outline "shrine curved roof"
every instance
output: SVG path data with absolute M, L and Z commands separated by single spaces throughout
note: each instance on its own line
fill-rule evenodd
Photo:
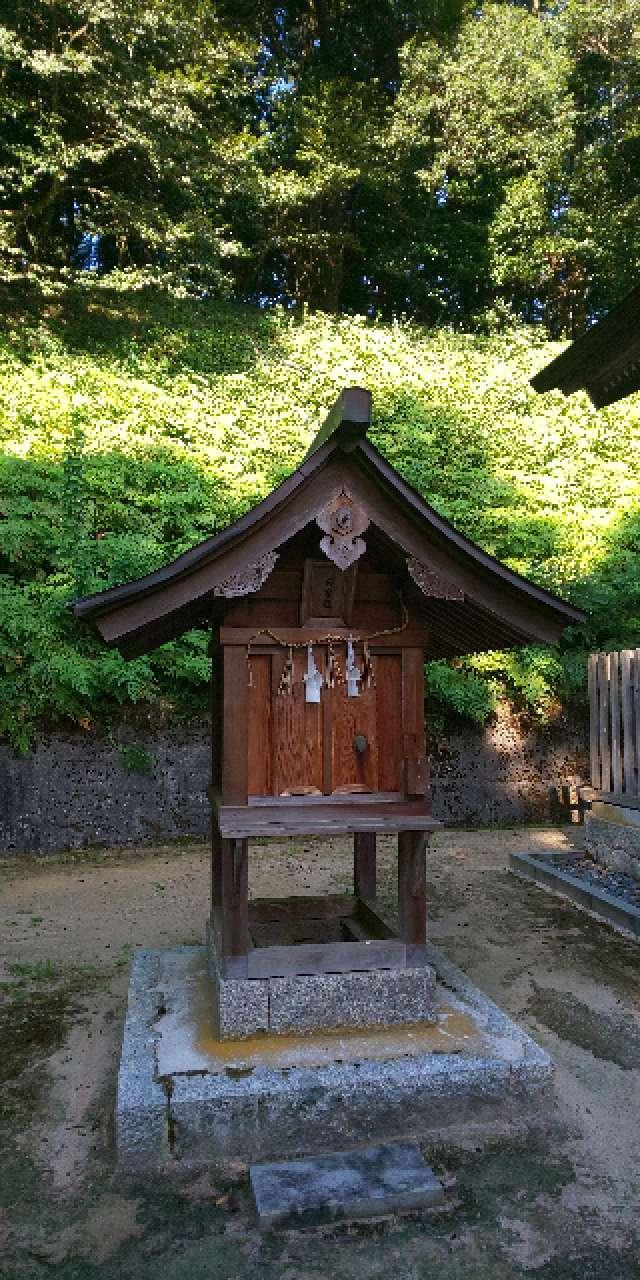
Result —
M 315 520 L 319 509 L 345 485 L 368 514 L 370 522 L 405 558 L 410 557 L 457 586 L 457 598 L 424 600 L 424 609 L 433 638 L 431 658 L 536 643 L 554 643 L 566 627 L 583 622 L 586 614 L 507 567 L 460 533 L 413 489 L 367 439 L 371 401 L 370 392 L 358 387 L 343 391 L 299 467 L 264 499 L 234 523 L 149 575 L 70 602 L 75 617 L 90 624 L 106 643 L 119 649 L 127 659 L 146 653 L 192 627 L 215 621 L 228 605 L 223 586 L 231 579 L 242 587 L 243 575 L 248 575 L 246 594 L 254 590 L 250 573 L 262 558 L 270 556 Z

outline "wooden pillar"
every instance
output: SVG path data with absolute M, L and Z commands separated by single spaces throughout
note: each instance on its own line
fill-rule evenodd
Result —
M 211 698 L 210 702 L 211 718 L 211 781 L 213 789 L 216 793 L 220 792 L 222 785 L 223 723 L 223 686 L 222 651 L 219 641 L 219 632 L 214 630 L 209 646 L 209 655 L 211 659 Z
M 214 904 L 214 919 L 223 957 L 246 955 L 249 946 L 248 925 L 248 841 L 244 839 L 223 839 L 218 841 L 219 849 L 218 856 L 214 858 L 214 890 L 216 897 Z
M 222 771 L 222 797 L 225 804 L 246 805 L 248 796 L 248 683 L 247 650 L 242 646 L 224 645 L 223 650 L 223 748 Z
M 426 941 L 426 850 L 428 837 L 426 833 L 409 831 L 398 833 L 398 890 L 399 936 L 407 944 L 424 945 Z
M 376 833 L 361 832 L 354 834 L 354 893 L 356 897 L 371 901 L 375 900 L 376 894 Z

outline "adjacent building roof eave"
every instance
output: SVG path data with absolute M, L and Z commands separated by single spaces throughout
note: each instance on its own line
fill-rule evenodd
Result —
M 599 408 L 615 402 L 640 389 L 640 286 L 638 286 L 600 320 L 572 343 L 557 357 L 531 378 L 531 385 L 540 393 L 557 389 L 568 395 L 580 389 L 586 390 L 595 406 Z

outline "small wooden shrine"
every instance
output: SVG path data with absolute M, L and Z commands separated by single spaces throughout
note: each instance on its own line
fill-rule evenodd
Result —
M 404 481 L 367 439 L 372 399 L 368 390 L 345 389 L 297 470 L 266 499 L 231 526 L 147 577 L 75 602 L 73 611 L 128 658 L 143 654 L 195 625 L 212 628 L 212 828 L 213 834 L 211 943 L 214 975 L 219 983 L 238 981 L 249 1004 L 258 985 L 274 978 L 416 970 L 423 964 L 426 935 L 425 849 L 433 828 L 424 708 L 424 659 L 556 641 L 566 626 L 583 620 L 583 614 L 505 567 L 457 532 Z M 280 902 L 248 901 L 249 842 L 259 836 L 353 835 L 354 895 L 311 899 L 291 894 Z M 381 834 L 397 836 L 399 931 L 394 934 L 376 908 L 376 837 Z M 244 1028 L 265 1027 L 263 1014 Z

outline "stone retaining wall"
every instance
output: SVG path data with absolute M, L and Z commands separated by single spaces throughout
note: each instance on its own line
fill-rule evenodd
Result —
M 119 732 L 117 742 L 85 734 L 43 737 L 30 755 L 20 758 L 0 749 L 0 856 L 29 852 L 38 854 L 79 847 L 207 836 L 210 811 L 206 793 L 210 771 L 209 727 L 204 722 L 145 735 Z M 432 743 L 434 816 L 448 824 L 475 825 L 548 820 L 548 789 L 575 773 L 587 777 L 585 732 L 564 726 L 551 732 L 527 733 L 503 710 L 486 730 L 458 729 Z

